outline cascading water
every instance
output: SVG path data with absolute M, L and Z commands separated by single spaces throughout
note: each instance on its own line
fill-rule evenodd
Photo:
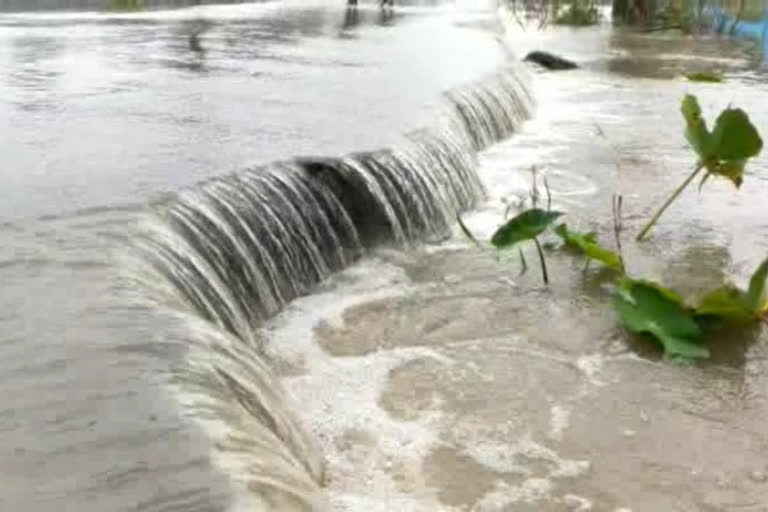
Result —
M 216 178 L 183 191 L 154 210 L 135 246 L 140 264 L 134 272 L 151 299 L 183 317 L 185 328 L 180 340 L 189 349 L 183 366 L 176 369 L 174 392 L 186 411 L 207 430 L 216 445 L 215 461 L 246 493 L 256 510 L 322 510 L 323 458 L 292 412 L 258 335 L 260 324 L 294 298 L 310 292 L 315 285 L 379 244 L 405 245 L 446 235 L 457 214 L 472 207 L 485 196 L 474 167 L 478 151 L 511 135 L 529 115 L 533 102 L 522 74 L 514 64 L 495 75 L 446 93 L 444 110 L 435 127 L 408 133 L 397 147 L 330 158 L 299 158 Z

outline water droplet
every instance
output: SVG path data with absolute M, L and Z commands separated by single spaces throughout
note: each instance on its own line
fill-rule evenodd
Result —
M 768 476 L 765 471 L 759 470 L 755 470 L 750 473 L 750 476 L 751 480 L 757 483 L 763 483 L 767 481 L 768 481 Z

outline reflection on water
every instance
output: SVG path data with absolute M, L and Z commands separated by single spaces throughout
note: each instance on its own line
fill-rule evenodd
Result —
M 17 14 L 0 18 L 0 122 L 16 127 L 0 140 L 5 167 L 26 169 L 3 184 L 13 199 L 0 204 L 0 217 L 23 217 L 70 208 L 87 208 L 107 202 L 132 202 L 151 193 L 174 189 L 222 171 L 300 153 L 335 154 L 386 143 L 376 132 L 393 140 L 405 126 L 423 126 L 424 105 L 433 105 L 438 93 L 465 79 L 465 68 L 489 73 L 500 56 L 497 43 L 479 31 L 470 32 L 453 27 L 446 8 L 429 9 L 412 2 L 385 13 L 373 2 L 354 9 L 291 0 L 284 2 L 242 4 L 155 12 L 119 13 Z M 369 104 L 378 106 L 382 113 L 366 120 L 367 130 L 352 129 Z M 116 189 L 109 176 L 129 176 L 129 183 Z M 384 34 L 401 27 L 404 39 Z M 401 58 L 411 48 L 421 49 L 408 59 Z M 388 91 L 404 93 L 395 101 Z M 425 56 L 442 50 L 438 59 Z
M 53 68 L 50 64 L 65 50 L 66 41 L 42 34 L 35 34 L 21 37 L 13 40 L 10 49 L 10 63 L 7 78 L 9 84 L 16 89 L 34 94 L 44 92 L 53 88 L 57 79 L 62 72 Z
M 619 29 L 612 31 L 608 43 L 616 54 L 605 63 L 607 70 L 626 76 L 665 79 L 680 77 L 693 71 L 707 71 L 721 74 L 744 71 L 753 67 L 749 59 L 750 52 L 743 42 L 725 39 L 715 36 L 685 37 L 650 35 Z
M 245 3 L 254 0 L 0 0 L 0 11 L 39 11 L 62 10 L 123 10 L 127 11 L 144 9 L 175 8 L 211 4 L 228 4 Z

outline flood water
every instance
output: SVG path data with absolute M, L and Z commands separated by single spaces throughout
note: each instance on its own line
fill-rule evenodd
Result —
M 0 219 L 0 510 L 165 511 L 272 510 L 471 511 L 768 510 L 768 396 L 765 334 L 725 333 L 710 362 L 683 368 L 662 361 L 653 346 L 625 335 L 609 305 L 608 276 L 556 250 L 549 254 L 552 284 L 545 290 L 534 265 L 520 277 L 518 264 L 472 248 L 445 219 L 472 206 L 465 221 L 480 237 L 492 234 L 509 202 L 526 195 L 532 165 L 549 178 L 555 207 L 567 211 L 569 225 L 611 237 L 611 196 L 624 195 L 624 252 L 632 275 L 661 279 L 692 297 L 728 277 L 742 283 L 768 251 L 768 165 L 758 157 L 740 190 L 714 180 L 698 195 L 692 188 L 669 210 L 646 243 L 633 244 L 631 235 L 695 163 L 684 141 L 678 103 L 685 92 L 696 92 L 709 119 L 730 103 L 748 110 L 759 130 L 768 126 L 765 77 L 744 43 L 664 34 L 636 35 L 601 27 L 581 30 L 501 31 L 490 4 L 407 4 L 388 14 L 364 4 L 355 16 L 330 3 L 287 1 L 132 13 L 64 12 L 0 15 L 0 152 L 3 156 Z M 327 161 L 267 166 L 297 156 L 337 156 L 362 155 L 329 164 L 325 172 L 372 177 L 391 188 L 370 195 L 402 198 L 385 217 L 402 221 L 403 236 L 381 244 L 367 241 L 378 218 L 359 224 L 355 201 L 344 202 L 355 236 L 345 241 L 344 214 L 304 202 L 305 216 L 287 197 L 305 190 L 304 174 Z M 295 272 L 315 276 L 300 282 L 268 273 L 272 292 L 262 295 L 286 310 L 265 321 L 242 313 L 251 297 L 223 285 L 249 281 L 254 261 L 241 259 L 254 231 L 238 221 L 277 226 L 266 239 L 299 225 L 317 244 L 276 243 Z M 141 236 L 150 203 L 162 222 L 152 245 L 158 287 L 134 283 L 127 246 Z M 417 201 L 399 187 L 425 166 L 404 156 L 412 146 L 431 155 L 433 165 L 463 173 L 459 179 L 428 174 L 440 197 L 421 190 Z M 533 47 L 554 50 L 579 62 L 582 70 L 549 74 L 510 63 Z M 451 144 L 443 146 L 404 133 L 438 124 L 449 89 L 472 137 L 467 142 L 450 126 L 433 128 Z M 487 106 L 505 107 L 502 88 L 519 97 L 529 90 L 537 102 L 532 119 L 521 125 L 525 107 L 504 118 L 520 133 L 487 147 L 507 133 Z M 285 171 L 261 210 L 251 215 L 237 189 Z M 726 85 L 687 83 L 680 77 L 686 72 L 712 69 L 725 73 Z M 327 240 L 310 226 L 310 218 L 329 226 L 339 247 L 338 262 L 325 255 Z M 481 150 L 474 167 L 487 195 L 481 202 L 464 162 L 476 162 L 472 148 Z M 322 268 L 305 270 L 301 254 L 316 247 Z M 198 187 L 197 182 L 251 166 L 248 181 L 237 174 Z M 160 289 L 170 311 L 146 299 Z M 254 310 L 272 311 L 261 296 L 252 298 Z M 434 221 L 420 225 L 409 204 Z M 366 155 L 359 152 L 392 147 L 393 153 Z M 520 82 L 497 79 L 503 67 Z M 222 273 L 221 261 L 243 274 Z M 331 196 L 313 192 L 318 204 Z M 259 245 L 259 258 L 273 251 Z
M 335 2 L 279 2 L 131 13 L 61 12 L 0 15 L 0 139 L 2 198 L 0 205 L 0 269 L 2 285 L 0 323 L 0 510 L 223 510 L 230 501 L 229 476 L 209 468 L 210 441 L 191 427 L 161 389 L 184 350 L 161 340 L 168 321 L 130 300 L 134 289 L 121 281 L 123 247 L 148 204 L 205 178 L 270 161 L 300 155 L 333 155 L 369 147 L 384 147 L 406 129 L 424 124 L 443 91 L 458 83 L 495 70 L 505 53 L 483 29 L 456 27 L 457 20 L 473 22 L 477 16 L 436 5 L 400 7 L 393 16 L 363 5 L 353 19 Z M 462 66 L 447 65 L 461 55 Z M 200 30 L 198 46 L 189 41 Z
M 582 274 L 582 262 L 556 251 L 548 255 L 552 285 L 543 289 L 533 250 L 527 255 L 531 269 L 521 277 L 516 257 L 500 265 L 492 253 L 475 250 L 458 232 L 451 242 L 407 253 L 386 251 L 349 272 L 326 295 L 297 300 L 281 324 L 278 351 L 306 370 L 290 382 L 297 396 L 322 400 L 306 415 L 323 435 L 333 482 L 342 509 L 398 510 L 549 511 L 766 510 L 766 353 L 764 333 L 726 333 L 715 341 L 713 361 L 685 369 L 660 361 L 658 350 L 623 333 L 610 306 L 609 274 L 595 269 Z M 509 202 L 527 194 L 532 165 L 548 176 L 555 208 L 568 211 L 568 224 L 584 230 L 595 229 L 608 244 L 612 239 L 611 198 L 615 192 L 624 196 L 624 253 L 632 275 L 662 280 L 694 299 L 706 289 L 729 278 L 743 283 L 768 251 L 768 229 L 762 200 L 768 190 L 765 159 L 754 161 L 750 182 L 738 192 L 722 181 L 698 194 L 692 189 L 668 212 L 646 243 L 634 244 L 631 239 L 654 208 L 690 171 L 693 161 L 684 139 L 679 103 L 685 92 L 697 93 L 709 119 L 730 103 L 747 109 L 758 127 L 768 126 L 768 115 L 761 106 L 766 84 L 743 44 L 713 39 L 623 34 L 606 29 L 510 35 L 515 51 L 545 47 L 577 60 L 584 69 L 566 73 L 536 73 L 532 81 L 538 104 L 536 115 L 519 134 L 481 154 L 479 174 L 490 190 L 490 200 L 465 219 L 475 234 L 487 239 L 498 225 Z M 705 68 L 725 73 L 727 86 L 690 84 L 681 75 Z M 315 338 L 297 349 L 294 340 L 312 333 Z M 310 311 L 317 322 L 312 330 L 302 320 Z

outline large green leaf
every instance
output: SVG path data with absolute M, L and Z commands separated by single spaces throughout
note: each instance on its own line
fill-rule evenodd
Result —
M 623 325 L 632 332 L 650 334 L 660 342 L 667 356 L 689 359 L 709 358 L 709 350 L 703 343 L 703 335 L 692 314 L 683 304 L 678 295 L 671 290 L 665 289 L 654 283 L 646 281 L 624 279 L 614 295 L 614 304 L 619 313 Z
M 745 324 L 753 322 L 765 314 L 768 308 L 765 285 L 768 274 L 768 257 L 758 267 L 751 277 L 749 288 L 745 291 L 732 284 L 727 284 L 708 293 L 701 299 L 696 311 L 697 315 L 717 317 L 729 322 Z
M 761 152 L 763 142 L 757 130 L 750 120 L 748 115 L 742 110 L 728 108 L 720 113 L 715 123 L 711 136 L 711 152 L 709 157 L 721 161 L 729 162 L 736 161 L 743 161 L 756 156 Z
M 593 259 L 602 263 L 608 267 L 621 273 L 624 271 L 621 256 L 617 253 L 608 249 L 604 248 L 596 243 L 596 233 L 580 233 L 568 230 L 567 226 L 564 222 L 555 228 L 555 233 L 563 239 L 567 246 L 571 247 L 580 251 L 589 259 Z
M 556 219 L 562 215 L 562 212 L 544 210 L 536 208 L 532 208 L 523 212 L 511 219 L 503 225 L 496 231 L 491 239 L 492 245 L 499 249 L 504 249 L 509 248 L 521 241 L 533 239 L 549 227 Z
M 701 163 L 706 169 L 706 173 L 701 183 L 702 185 L 710 175 L 716 175 L 730 180 L 738 187 L 742 184 L 745 165 L 748 159 L 758 155 L 762 151 L 763 142 L 757 130 L 743 110 L 728 108 L 721 112 L 716 121 L 712 133 L 708 130 L 696 97 L 692 95 L 685 95 L 680 109 L 686 124 L 686 138 L 699 156 Z

